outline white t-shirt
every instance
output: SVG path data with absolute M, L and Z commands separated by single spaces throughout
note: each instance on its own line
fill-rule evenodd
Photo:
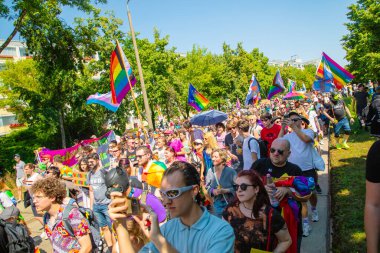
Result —
M 311 128 L 315 133 L 318 132 L 315 121 L 315 119 L 317 116 L 317 114 L 315 110 L 310 110 L 308 113 L 308 115 L 310 123 Z
M 291 153 L 288 159 L 288 161 L 297 165 L 303 170 L 301 171 L 306 171 L 312 169 L 313 169 L 312 149 L 314 148 L 314 133 L 313 130 L 309 129 L 302 129 L 302 132 L 311 138 L 313 141 L 311 142 L 306 143 L 299 138 L 295 132 L 290 133 L 285 135 L 284 138 L 288 140 L 290 143 L 290 147 Z
M 244 163 L 243 170 L 249 170 L 254 162 L 255 162 L 252 157 L 252 153 L 256 153 L 257 154 L 257 158 L 260 159 L 260 150 L 258 142 L 255 139 L 254 140 L 252 135 L 250 135 L 244 139 L 243 146 L 243 159 Z M 248 147 L 248 140 L 251 139 L 250 144 Z

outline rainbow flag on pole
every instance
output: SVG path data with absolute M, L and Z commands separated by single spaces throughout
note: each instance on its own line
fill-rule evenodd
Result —
M 355 77 L 349 72 L 342 67 L 332 59 L 326 54 L 322 51 L 322 57 L 319 65 L 316 72 L 316 77 L 323 80 L 328 82 L 330 80 L 334 83 L 336 88 L 340 90 L 341 89 Z
M 280 71 L 278 69 L 276 73 L 276 74 L 273 80 L 273 84 L 270 87 L 267 98 L 268 99 L 272 98 L 275 95 L 284 91 L 285 89 L 283 81 L 281 77 Z
M 198 112 L 202 110 L 209 104 L 209 100 L 204 97 L 201 93 L 196 90 L 194 86 L 190 83 L 189 85 L 188 100 L 188 104 L 198 111 Z
M 121 102 L 125 96 L 129 91 L 136 83 L 136 79 L 133 74 L 132 69 L 122 49 L 117 40 L 117 44 L 115 50 L 111 53 L 110 73 L 111 85 L 112 103 L 115 104 L 121 103 Z

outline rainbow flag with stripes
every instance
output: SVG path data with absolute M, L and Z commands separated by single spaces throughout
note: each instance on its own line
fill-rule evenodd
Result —
M 132 71 L 132 69 L 121 47 L 117 40 L 117 44 L 115 50 L 111 53 L 110 74 L 111 84 L 112 104 L 119 104 L 132 87 L 136 84 L 136 79 Z
M 268 99 L 272 98 L 275 95 L 284 91 L 285 90 L 284 83 L 283 81 L 279 70 L 277 70 L 276 74 L 273 80 L 273 83 L 270 87 L 267 98 Z
M 190 83 L 189 85 L 188 98 L 188 104 L 193 107 L 193 108 L 199 112 L 205 108 L 209 103 L 209 100 L 204 97 L 201 93 L 196 90 L 194 86 Z
M 341 89 L 355 77 L 349 72 L 342 67 L 332 59 L 326 54 L 322 51 L 322 57 L 319 65 L 316 72 L 316 78 L 321 79 L 325 81 L 330 81 L 335 84 L 335 87 L 340 90 Z

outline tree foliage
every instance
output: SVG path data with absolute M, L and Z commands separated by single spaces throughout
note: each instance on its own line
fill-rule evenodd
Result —
M 0 92 L 6 99 L 1 102 L 17 114 L 19 121 L 27 123 L 29 128 L 33 129 L 38 139 L 50 143 L 49 148 L 58 147 L 60 137 L 70 143 L 76 138 L 81 139 L 89 138 L 93 134 L 100 135 L 105 132 L 104 123 L 110 123 L 118 133 L 124 132 L 130 115 L 137 116 L 131 93 L 127 94 L 117 112 L 113 113 L 98 105 L 86 105 L 86 97 L 97 92 L 106 94 L 110 89 L 110 56 L 115 47 L 116 39 L 120 42 L 137 78 L 137 83 L 134 88 L 137 102 L 143 116 L 143 102 L 131 35 L 119 30 L 123 22 L 111 13 L 102 14 L 101 11 L 90 6 L 87 1 L 57 1 L 74 4 L 84 4 L 83 8 L 91 14 L 86 18 L 76 18 L 74 23 L 69 27 L 59 16 L 61 11 L 59 4 L 34 0 L 29 3 L 40 4 L 40 16 L 28 12 L 19 30 L 26 42 L 28 49 L 34 56 L 32 60 L 7 63 L 5 70 L 0 73 Z M 228 100 L 233 103 L 239 98 L 242 103 L 245 99 L 253 72 L 262 86 L 261 95 L 265 97 L 274 77 L 277 68 L 268 65 L 268 59 L 257 47 L 248 52 L 240 42 L 233 48 L 225 42 L 222 46 L 223 53 L 218 55 L 210 52 L 206 49 L 195 46 L 184 55 L 180 55 L 174 47 L 169 47 L 169 35 L 163 36 L 155 28 L 152 41 L 137 35 L 137 41 L 148 97 L 152 112 L 153 122 L 157 119 L 157 109 L 159 107 L 168 120 L 180 116 L 189 118 L 189 113 L 196 111 L 187 105 L 188 86 L 191 82 L 210 102 L 210 107 L 224 110 Z M 280 67 L 285 84 L 288 78 L 295 80 L 300 86 L 303 82 L 309 88 L 314 78 L 315 66 L 306 66 L 303 71 L 289 66 Z M 4 4 L 0 0 L 0 15 L 8 15 Z
M 355 80 L 362 82 L 366 82 L 369 80 L 380 80 L 380 5 L 378 0 L 358 0 L 356 4 L 349 6 L 349 12 L 346 14 L 350 22 L 345 25 L 350 33 L 343 37 L 343 43 L 344 47 L 347 52 L 347 56 L 346 57 L 349 62 L 348 68 L 355 76 Z

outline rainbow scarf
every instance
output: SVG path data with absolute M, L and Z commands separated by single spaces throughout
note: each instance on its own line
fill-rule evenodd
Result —
M 316 72 L 316 77 L 319 79 L 326 80 L 331 80 L 335 85 L 338 90 L 342 89 L 347 83 L 351 81 L 354 77 L 351 73 L 346 70 L 337 63 L 326 54 L 322 51 L 322 57 L 319 65 Z
M 196 90 L 194 86 L 190 83 L 189 85 L 188 100 L 188 104 L 198 111 L 198 112 L 202 110 L 209 104 L 209 100 L 204 97 L 201 93 Z
M 111 83 L 112 103 L 117 104 L 121 102 L 125 96 L 129 91 L 136 83 L 136 79 L 133 74 L 132 69 L 122 49 L 117 40 L 117 44 L 115 50 L 111 53 L 110 74 Z
M 272 98 L 275 95 L 284 91 L 285 89 L 283 81 L 281 77 L 280 71 L 278 69 L 276 73 L 276 74 L 273 80 L 273 84 L 270 87 L 267 98 L 268 99 Z

